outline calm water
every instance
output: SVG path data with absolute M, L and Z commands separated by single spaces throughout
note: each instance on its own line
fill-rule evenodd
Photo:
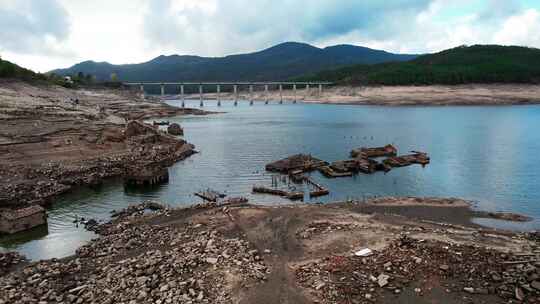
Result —
M 179 117 L 169 120 L 181 123 L 186 132 L 186 138 L 202 152 L 170 168 L 170 183 L 146 192 L 125 192 L 121 181 L 113 181 L 96 190 L 82 189 L 62 197 L 49 213 L 49 227 L 2 239 L 0 243 L 4 250 L 19 250 L 32 259 L 60 257 L 72 254 L 76 248 L 95 236 L 71 223 L 76 216 L 106 220 L 111 210 L 150 199 L 178 206 L 200 201 L 193 195 L 193 191 L 211 188 L 225 192 L 230 196 L 246 196 L 259 203 L 289 203 L 278 198 L 250 194 L 253 184 L 271 184 L 272 175 L 264 172 L 264 164 L 296 153 L 309 153 L 328 161 L 346 159 L 351 149 L 362 146 L 377 146 L 391 143 L 396 145 L 402 154 L 415 149 L 429 152 L 432 160 L 428 167 L 414 166 L 396 169 L 386 174 L 363 175 L 341 179 L 326 179 L 318 173 L 312 173 L 313 178 L 331 189 L 331 195 L 316 200 L 322 202 L 370 196 L 422 196 L 459 197 L 474 200 L 480 210 L 517 212 L 533 216 L 536 220 L 526 224 L 510 224 L 498 221 L 476 220 L 480 223 L 508 229 L 540 229 L 540 106 L 480 107 L 387 107 L 292 104 L 278 105 L 257 104 L 251 107 L 246 102 L 235 108 L 231 103 L 219 108 L 207 105 L 205 109 L 225 111 L 229 113 L 210 116 Z M 191 101 L 188 105 L 197 106 L 199 101 Z M 215 100 L 206 103 L 215 105 Z

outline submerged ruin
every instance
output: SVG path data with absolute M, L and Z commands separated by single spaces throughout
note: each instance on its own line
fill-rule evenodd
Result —
M 391 167 L 403 167 L 408 166 L 414 164 L 419 164 L 424 166 L 430 163 L 430 158 L 427 153 L 421 152 L 413 152 L 414 154 L 400 156 L 392 157 L 385 159 L 383 163 Z
M 169 176 L 168 169 L 158 162 L 148 162 L 146 163 L 141 163 L 128 167 L 124 175 L 124 184 L 127 186 L 152 186 L 168 182 Z
M 201 198 L 205 201 L 212 202 L 216 202 L 221 198 L 225 198 L 226 196 L 226 194 L 221 193 L 217 191 L 210 189 L 206 189 L 208 190 L 201 191 L 194 193 L 196 196 Z
M 281 160 L 270 163 L 266 165 L 266 171 L 277 172 L 287 174 L 293 171 L 298 171 L 307 172 L 315 170 L 323 166 L 329 165 L 328 163 L 322 160 L 316 158 L 310 155 L 302 154 L 297 154 Z
M 378 147 L 368 148 L 364 147 L 357 149 L 353 149 L 351 152 L 351 157 L 356 158 L 370 158 L 385 157 L 389 157 L 396 156 L 398 151 L 396 147 L 390 144 L 383 147 Z
M 351 177 L 359 173 L 372 174 L 379 171 L 388 172 L 395 167 L 402 167 L 414 164 L 420 164 L 424 166 L 430 163 L 430 159 L 427 153 L 414 151 L 409 155 L 398 156 L 398 149 L 392 144 L 380 147 L 365 147 L 354 149 L 350 152 L 352 159 L 335 161 L 331 163 L 324 161 L 307 154 L 298 154 L 270 163 L 266 165 L 266 170 L 272 172 L 278 172 L 282 174 L 287 174 L 292 181 L 296 183 L 301 183 L 305 182 L 310 185 L 315 187 L 315 190 L 310 192 L 310 197 L 316 197 L 330 194 L 329 190 L 304 175 L 305 172 L 318 171 L 327 178 L 334 178 Z M 253 193 L 263 193 L 282 196 L 294 200 L 303 198 L 303 192 L 280 190 L 273 182 L 273 188 L 257 186 L 253 187 Z
M 46 212 L 44 208 L 38 205 L 33 205 L 28 207 L 14 210 L 5 210 L 0 212 L 0 233 L 11 234 L 27 230 L 43 225 L 47 224 L 47 217 Z

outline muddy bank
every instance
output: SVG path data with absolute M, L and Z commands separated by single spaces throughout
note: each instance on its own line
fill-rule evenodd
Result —
M 352 211 L 370 214 L 386 214 L 403 216 L 425 222 L 436 222 L 473 227 L 482 227 L 472 222 L 473 218 L 485 218 L 516 222 L 527 222 L 532 220 L 532 218 L 520 214 L 501 212 L 489 212 L 472 210 L 472 203 L 468 201 L 456 198 L 441 198 L 399 197 L 383 197 L 361 201 L 338 202 L 334 204 L 341 207 L 346 208 Z
M 197 109 L 179 109 L 160 102 L 142 99 L 135 93 L 129 91 L 109 90 L 71 90 L 55 86 L 35 86 L 26 83 L 2 80 L 0 84 L 0 208 L 12 208 L 35 203 L 43 205 L 49 203 L 54 196 L 70 190 L 75 185 L 97 185 L 105 178 L 121 175 L 131 164 L 157 163 L 167 166 L 194 153 L 194 147 L 180 138 L 171 136 L 155 129 L 138 124 L 128 126 L 128 122 L 153 117 L 162 117 L 193 114 L 202 115 L 208 113 Z
M 450 105 L 509 105 L 540 104 L 540 85 L 514 84 L 475 84 L 473 85 L 439 86 L 391 86 L 347 87 L 343 86 L 324 88 L 322 96 L 316 87 L 312 87 L 309 92 L 302 88 L 297 89 L 296 98 L 293 90 L 283 90 L 283 97 L 285 101 L 297 100 L 313 103 L 345 104 L 380 105 L 398 106 L 415 105 L 437 106 Z M 253 98 L 257 101 L 267 100 L 264 91 L 254 91 Z M 279 91 L 272 90 L 268 96 L 269 100 L 276 101 L 281 99 Z M 242 92 L 241 99 L 250 100 L 249 94 Z M 222 98 L 231 100 L 235 97 L 231 94 L 227 94 Z M 213 94 L 208 94 L 207 98 L 212 98 Z
M 61 260 L 42 261 L 21 265 L 18 258 L 15 266 L 3 265 L 8 273 L 0 275 L 0 303 L 31 303 L 41 301 L 52 303 L 140 303 L 437 303 L 481 303 L 536 302 L 540 294 L 540 271 L 538 237 L 533 233 L 517 234 L 475 227 L 467 227 L 422 220 L 422 213 L 411 217 L 380 213 L 366 213 L 340 204 L 269 207 L 244 205 L 218 206 L 214 203 L 183 209 L 158 208 L 155 214 L 140 212 L 139 208 L 128 209 L 111 222 L 103 225 L 98 230 L 101 236 L 78 250 L 75 256 Z M 426 203 L 425 208 L 449 208 L 433 206 L 433 200 Z

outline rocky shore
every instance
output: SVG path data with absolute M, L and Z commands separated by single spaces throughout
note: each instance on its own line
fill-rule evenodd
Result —
M 192 109 L 178 109 L 157 101 L 143 99 L 135 93 L 128 91 L 97 89 L 89 90 L 72 90 L 54 86 L 37 86 L 20 82 L 3 80 L 0 84 L 0 208 L 16 208 L 30 204 L 47 204 L 57 195 L 65 192 L 78 185 L 98 185 L 106 178 L 120 175 L 133 164 L 156 163 L 167 166 L 194 153 L 194 147 L 180 138 L 172 136 L 141 123 L 141 119 L 182 115 L 202 115 L 208 112 Z
M 98 227 L 99 238 L 80 248 L 75 255 L 69 258 L 28 263 L 16 256 L 11 260 L 0 255 L 4 272 L 0 277 L 0 303 L 538 303 L 540 299 L 540 257 L 539 236 L 534 233 L 513 233 L 488 229 L 471 224 L 458 225 L 447 222 L 435 222 L 418 213 L 415 218 L 400 213 L 399 198 L 391 198 L 385 210 L 365 212 L 356 208 L 358 203 L 269 207 L 240 204 L 219 205 L 212 203 L 181 209 L 170 209 L 155 203 L 133 206 L 118 212 L 112 221 Z M 441 200 L 441 205 L 434 206 L 435 199 L 426 199 L 426 208 L 461 208 L 461 201 L 450 199 Z M 151 206 L 154 213 L 142 212 Z M 416 205 L 424 201 L 417 197 Z

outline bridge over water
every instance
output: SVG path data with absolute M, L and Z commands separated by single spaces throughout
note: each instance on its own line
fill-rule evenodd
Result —
M 180 97 L 182 101 L 182 107 L 185 107 L 185 91 L 186 87 L 198 87 L 200 106 L 204 106 L 204 87 L 212 86 L 216 86 L 217 101 L 217 105 L 221 107 L 221 98 L 222 88 L 225 87 L 231 88 L 234 95 L 234 106 L 238 105 L 239 95 L 239 89 L 247 87 L 249 90 L 249 99 L 250 105 L 253 105 L 254 100 L 254 96 L 253 92 L 255 87 L 264 87 L 265 104 L 269 104 L 269 92 L 271 88 L 277 88 L 280 93 L 280 98 L 279 103 L 283 104 L 283 87 L 291 87 L 294 93 L 293 103 L 296 103 L 297 99 L 297 91 L 303 87 L 305 89 L 306 97 L 310 92 L 311 88 L 317 89 L 319 96 L 322 94 L 324 85 L 325 87 L 333 84 L 330 82 L 127 82 L 123 85 L 130 86 L 138 86 L 141 92 L 145 93 L 145 86 L 159 86 L 160 90 L 161 96 L 165 96 L 165 86 L 173 86 L 179 88 L 180 92 Z

